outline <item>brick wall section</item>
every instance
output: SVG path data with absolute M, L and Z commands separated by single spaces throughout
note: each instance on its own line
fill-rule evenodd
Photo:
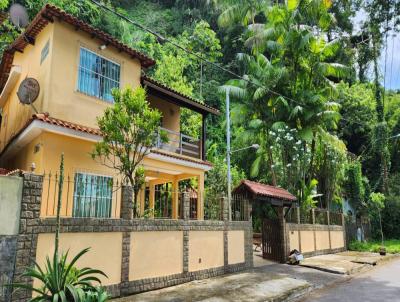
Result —
M 243 270 L 253 266 L 252 240 L 252 225 L 251 221 L 204 221 L 189 221 L 189 197 L 184 195 L 184 211 L 186 220 L 174 220 L 132 219 L 132 203 L 121 201 L 121 219 L 83 218 L 62 218 L 60 232 L 62 233 L 81 232 L 123 232 L 122 249 L 122 262 L 115 265 L 121 265 L 121 283 L 106 287 L 113 296 L 127 295 L 178 284 L 194 280 L 201 279 Z M 184 236 L 183 251 L 183 273 L 169 276 L 132 281 L 129 281 L 129 259 L 131 239 L 129 233 L 142 231 L 182 231 Z M 20 233 L 17 240 L 16 260 L 14 282 L 32 283 L 32 280 L 20 277 L 26 267 L 33 264 L 32 260 L 36 258 L 36 252 L 38 233 L 54 233 L 56 228 L 56 218 L 39 218 L 43 177 L 32 174 L 25 174 L 22 200 Z M 245 262 L 240 264 L 228 265 L 225 259 L 224 266 L 195 272 L 188 272 L 189 252 L 189 232 L 194 230 L 201 231 L 224 231 L 224 257 L 228 258 L 227 235 L 228 230 L 243 230 L 245 235 Z M 12 301 L 26 301 L 31 297 L 31 293 L 27 291 L 20 291 L 12 295 Z M 122 193 L 125 200 L 131 200 L 131 190 L 122 188 Z M 227 208 L 224 204 L 224 218 L 227 218 Z
M 0 235 L 0 302 L 5 302 L 10 300 L 11 292 L 11 288 L 3 287 L 5 285 L 10 283 L 13 277 L 15 260 L 15 256 L 17 244 L 17 235 Z

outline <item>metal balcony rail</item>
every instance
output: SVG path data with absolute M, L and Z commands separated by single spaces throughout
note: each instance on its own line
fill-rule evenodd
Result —
M 192 137 L 166 128 L 160 127 L 157 136 L 157 142 L 156 147 L 160 149 L 179 154 L 196 158 L 201 158 L 201 141 Z M 168 142 L 163 142 L 162 137 L 162 132 L 164 132 L 168 138 Z

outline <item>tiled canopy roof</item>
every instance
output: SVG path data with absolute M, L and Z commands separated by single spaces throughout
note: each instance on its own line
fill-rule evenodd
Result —
M 2 61 L 0 65 L 0 91 L 1 91 L 7 80 L 11 67 L 15 51 L 20 51 L 21 53 L 29 43 L 33 43 L 36 37 L 49 23 L 54 22 L 55 18 L 57 18 L 73 26 L 78 30 L 81 30 L 88 33 L 93 37 L 101 40 L 106 44 L 111 45 L 118 49 L 119 51 L 124 52 L 135 58 L 139 59 L 143 67 L 149 67 L 155 64 L 155 61 L 142 53 L 122 43 L 110 35 L 100 30 L 93 27 L 81 20 L 70 14 L 69 14 L 55 6 L 48 4 L 46 4 L 36 16 L 26 29 L 24 33 L 19 36 L 4 52 Z
M 210 113 L 218 115 L 220 114 L 220 111 L 192 97 L 186 95 L 172 88 L 167 86 L 163 83 L 152 78 L 146 75 L 142 75 L 141 80 L 143 86 L 147 86 L 163 93 L 169 95 L 177 101 L 179 101 L 184 104 L 184 106 L 188 107 L 191 109 L 204 113 Z
M 18 134 L 13 137 L 10 141 L 14 140 L 34 121 L 39 121 L 44 122 L 51 125 L 58 126 L 81 132 L 87 133 L 93 135 L 101 136 L 102 134 L 100 130 L 98 129 L 85 126 L 55 118 L 51 117 L 48 114 L 43 113 L 31 115 L 32 117 L 19 132 Z M 199 159 L 187 157 L 188 156 L 183 156 L 169 152 L 164 151 L 156 149 L 150 151 L 153 153 L 165 156 L 182 160 L 199 164 L 207 165 L 208 166 L 213 166 L 210 162 Z M 1 170 L 0 173 L 1 176 Z
M 97 135 L 101 136 L 101 132 L 99 129 L 83 126 L 75 123 L 69 122 L 54 118 L 51 117 L 46 114 L 34 114 L 32 117 L 31 121 L 34 120 L 38 120 L 44 122 L 57 126 L 59 126 L 82 132 L 88 133 L 93 135 Z
M 255 195 L 269 197 L 277 199 L 285 200 L 290 201 L 296 201 L 296 197 L 286 190 L 285 189 L 273 186 L 255 182 L 247 180 L 242 180 L 240 184 L 234 190 L 234 192 L 237 192 L 244 188 L 251 192 L 251 193 Z

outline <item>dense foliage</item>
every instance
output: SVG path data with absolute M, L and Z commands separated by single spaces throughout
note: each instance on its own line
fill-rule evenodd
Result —
M 170 0 L 166 1 L 146 0 L 116 0 L 103 3 L 207 60 L 216 63 L 243 77 L 239 78 L 216 68 L 127 22 L 99 8 L 90 0 L 75 1 L 57 0 L 22 0 L 31 17 L 47 2 L 53 3 L 156 59 L 156 66 L 147 71 L 149 75 L 183 93 L 197 98 L 225 112 L 225 90 L 229 89 L 231 98 L 232 136 L 233 150 L 256 143 L 261 146 L 257 151 L 239 152 L 232 156 L 235 182 L 244 177 L 288 188 L 307 206 L 333 207 L 347 198 L 359 215 L 370 215 L 373 226 L 377 223 L 375 212 L 370 210 L 370 192 L 382 192 L 386 195 L 385 206 L 382 212 L 382 226 L 387 237 L 399 236 L 397 215 L 400 210 L 400 140 L 394 137 L 400 130 L 400 94 L 396 91 L 387 91 L 382 85 L 383 70 L 378 67 L 379 58 L 384 52 L 390 30 L 398 30 L 400 5 L 394 0 L 357 0 L 351 1 L 305 0 L 275 1 L 249 0 Z M 225 192 L 226 171 L 225 118 L 223 113 L 220 117 L 208 116 L 207 131 L 208 159 L 216 164 L 206 180 L 208 192 Z M 202 117 L 188 110 L 182 110 L 182 131 L 192 136 L 200 136 Z M 1 26 L 0 51 L 20 32 L 7 21 Z M 358 27 L 354 24 L 355 11 L 364 11 L 365 18 Z M 316 193 L 320 196 L 317 203 L 309 202 Z M 0 9 L 8 5 L 8 0 L 0 0 Z

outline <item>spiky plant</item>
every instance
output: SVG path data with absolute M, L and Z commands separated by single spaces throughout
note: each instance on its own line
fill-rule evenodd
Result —
M 107 277 L 105 273 L 100 270 L 88 268 L 79 269 L 75 267 L 76 262 L 85 254 L 89 251 L 89 247 L 80 252 L 67 264 L 68 252 L 62 253 L 59 258 L 55 251 L 52 261 L 47 255 L 44 269 L 35 261 L 34 266 L 27 268 L 21 277 L 28 277 L 40 281 L 41 285 L 37 287 L 33 285 L 22 283 L 15 283 L 11 285 L 15 288 L 20 288 L 29 290 L 37 294 L 29 301 L 34 302 L 43 302 L 47 301 L 58 302 L 68 302 L 107 301 L 108 297 L 106 292 L 92 284 L 101 285 L 101 280 L 95 275 L 101 275 Z

